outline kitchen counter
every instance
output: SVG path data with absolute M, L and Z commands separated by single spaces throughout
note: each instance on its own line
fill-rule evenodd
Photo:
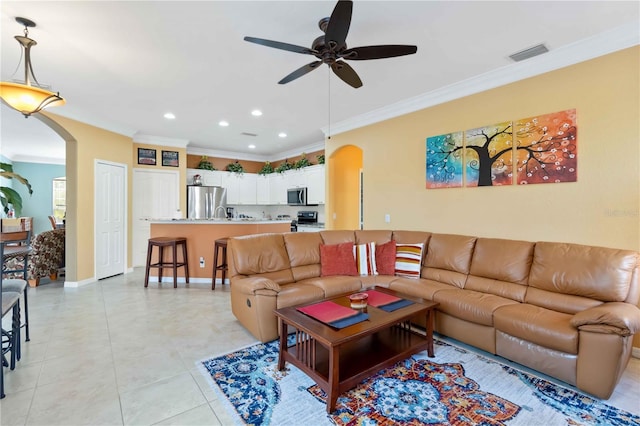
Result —
M 198 225 L 235 225 L 258 224 L 286 224 L 290 225 L 291 220 L 279 220 L 257 219 L 230 219 L 232 220 L 224 219 L 149 219 L 150 224 L 166 224 L 181 225 L 185 224 Z
M 211 283 L 213 272 L 213 255 L 214 241 L 219 238 L 266 233 L 290 232 L 291 220 L 268 220 L 242 219 L 232 220 L 220 219 L 216 220 L 168 219 L 150 219 L 150 237 L 182 237 L 187 239 L 188 258 L 190 281 L 194 283 L 203 282 Z M 150 273 L 150 282 L 157 282 L 157 269 L 152 269 Z M 178 277 L 184 277 L 184 268 L 179 268 Z M 156 249 L 152 261 L 157 262 Z M 183 278 L 178 281 L 185 282 Z M 167 259 L 170 253 L 166 253 Z M 177 257 L 181 258 L 180 252 Z

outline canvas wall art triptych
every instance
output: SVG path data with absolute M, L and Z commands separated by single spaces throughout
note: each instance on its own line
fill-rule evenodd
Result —
M 426 139 L 426 189 L 489 186 L 500 186 L 518 184 L 577 182 L 577 136 L 576 109 L 564 111 L 495 124 L 474 129 L 430 137 Z

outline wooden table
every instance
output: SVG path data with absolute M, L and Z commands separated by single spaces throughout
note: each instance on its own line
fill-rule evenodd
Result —
M 433 328 L 436 303 L 417 298 L 410 297 L 382 287 L 374 287 L 375 290 L 413 301 L 416 303 L 392 312 L 387 312 L 372 306 L 366 308 L 369 320 L 340 329 L 335 329 L 298 311 L 295 306 L 275 310 L 275 314 L 281 321 L 278 369 L 283 370 L 287 361 L 299 368 L 315 381 L 327 394 L 327 413 L 334 411 L 337 399 L 340 394 L 350 389 L 374 373 L 423 350 L 427 350 L 430 357 L 434 357 L 433 336 Z M 425 315 L 427 327 L 426 336 L 411 330 L 411 317 Z M 345 306 L 349 306 L 348 294 L 326 299 Z M 295 330 L 295 343 L 290 347 L 286 344 L 290 326 Z

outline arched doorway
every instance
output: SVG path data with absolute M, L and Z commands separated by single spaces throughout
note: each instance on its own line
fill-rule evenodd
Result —
M 330 156 L 328 176 L 330 200 L 329 209 L 326 213 L 332 229 L 360 229 L 362 222 L 362 181 L 363 153 L 361 148 L 351 145 L 346 145 L 333 152 Z

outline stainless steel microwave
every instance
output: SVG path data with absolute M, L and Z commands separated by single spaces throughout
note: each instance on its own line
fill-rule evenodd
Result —
M 292 188 L 287 190 L 287 205 L 307 205 L 307 187 L 301 188 Z

